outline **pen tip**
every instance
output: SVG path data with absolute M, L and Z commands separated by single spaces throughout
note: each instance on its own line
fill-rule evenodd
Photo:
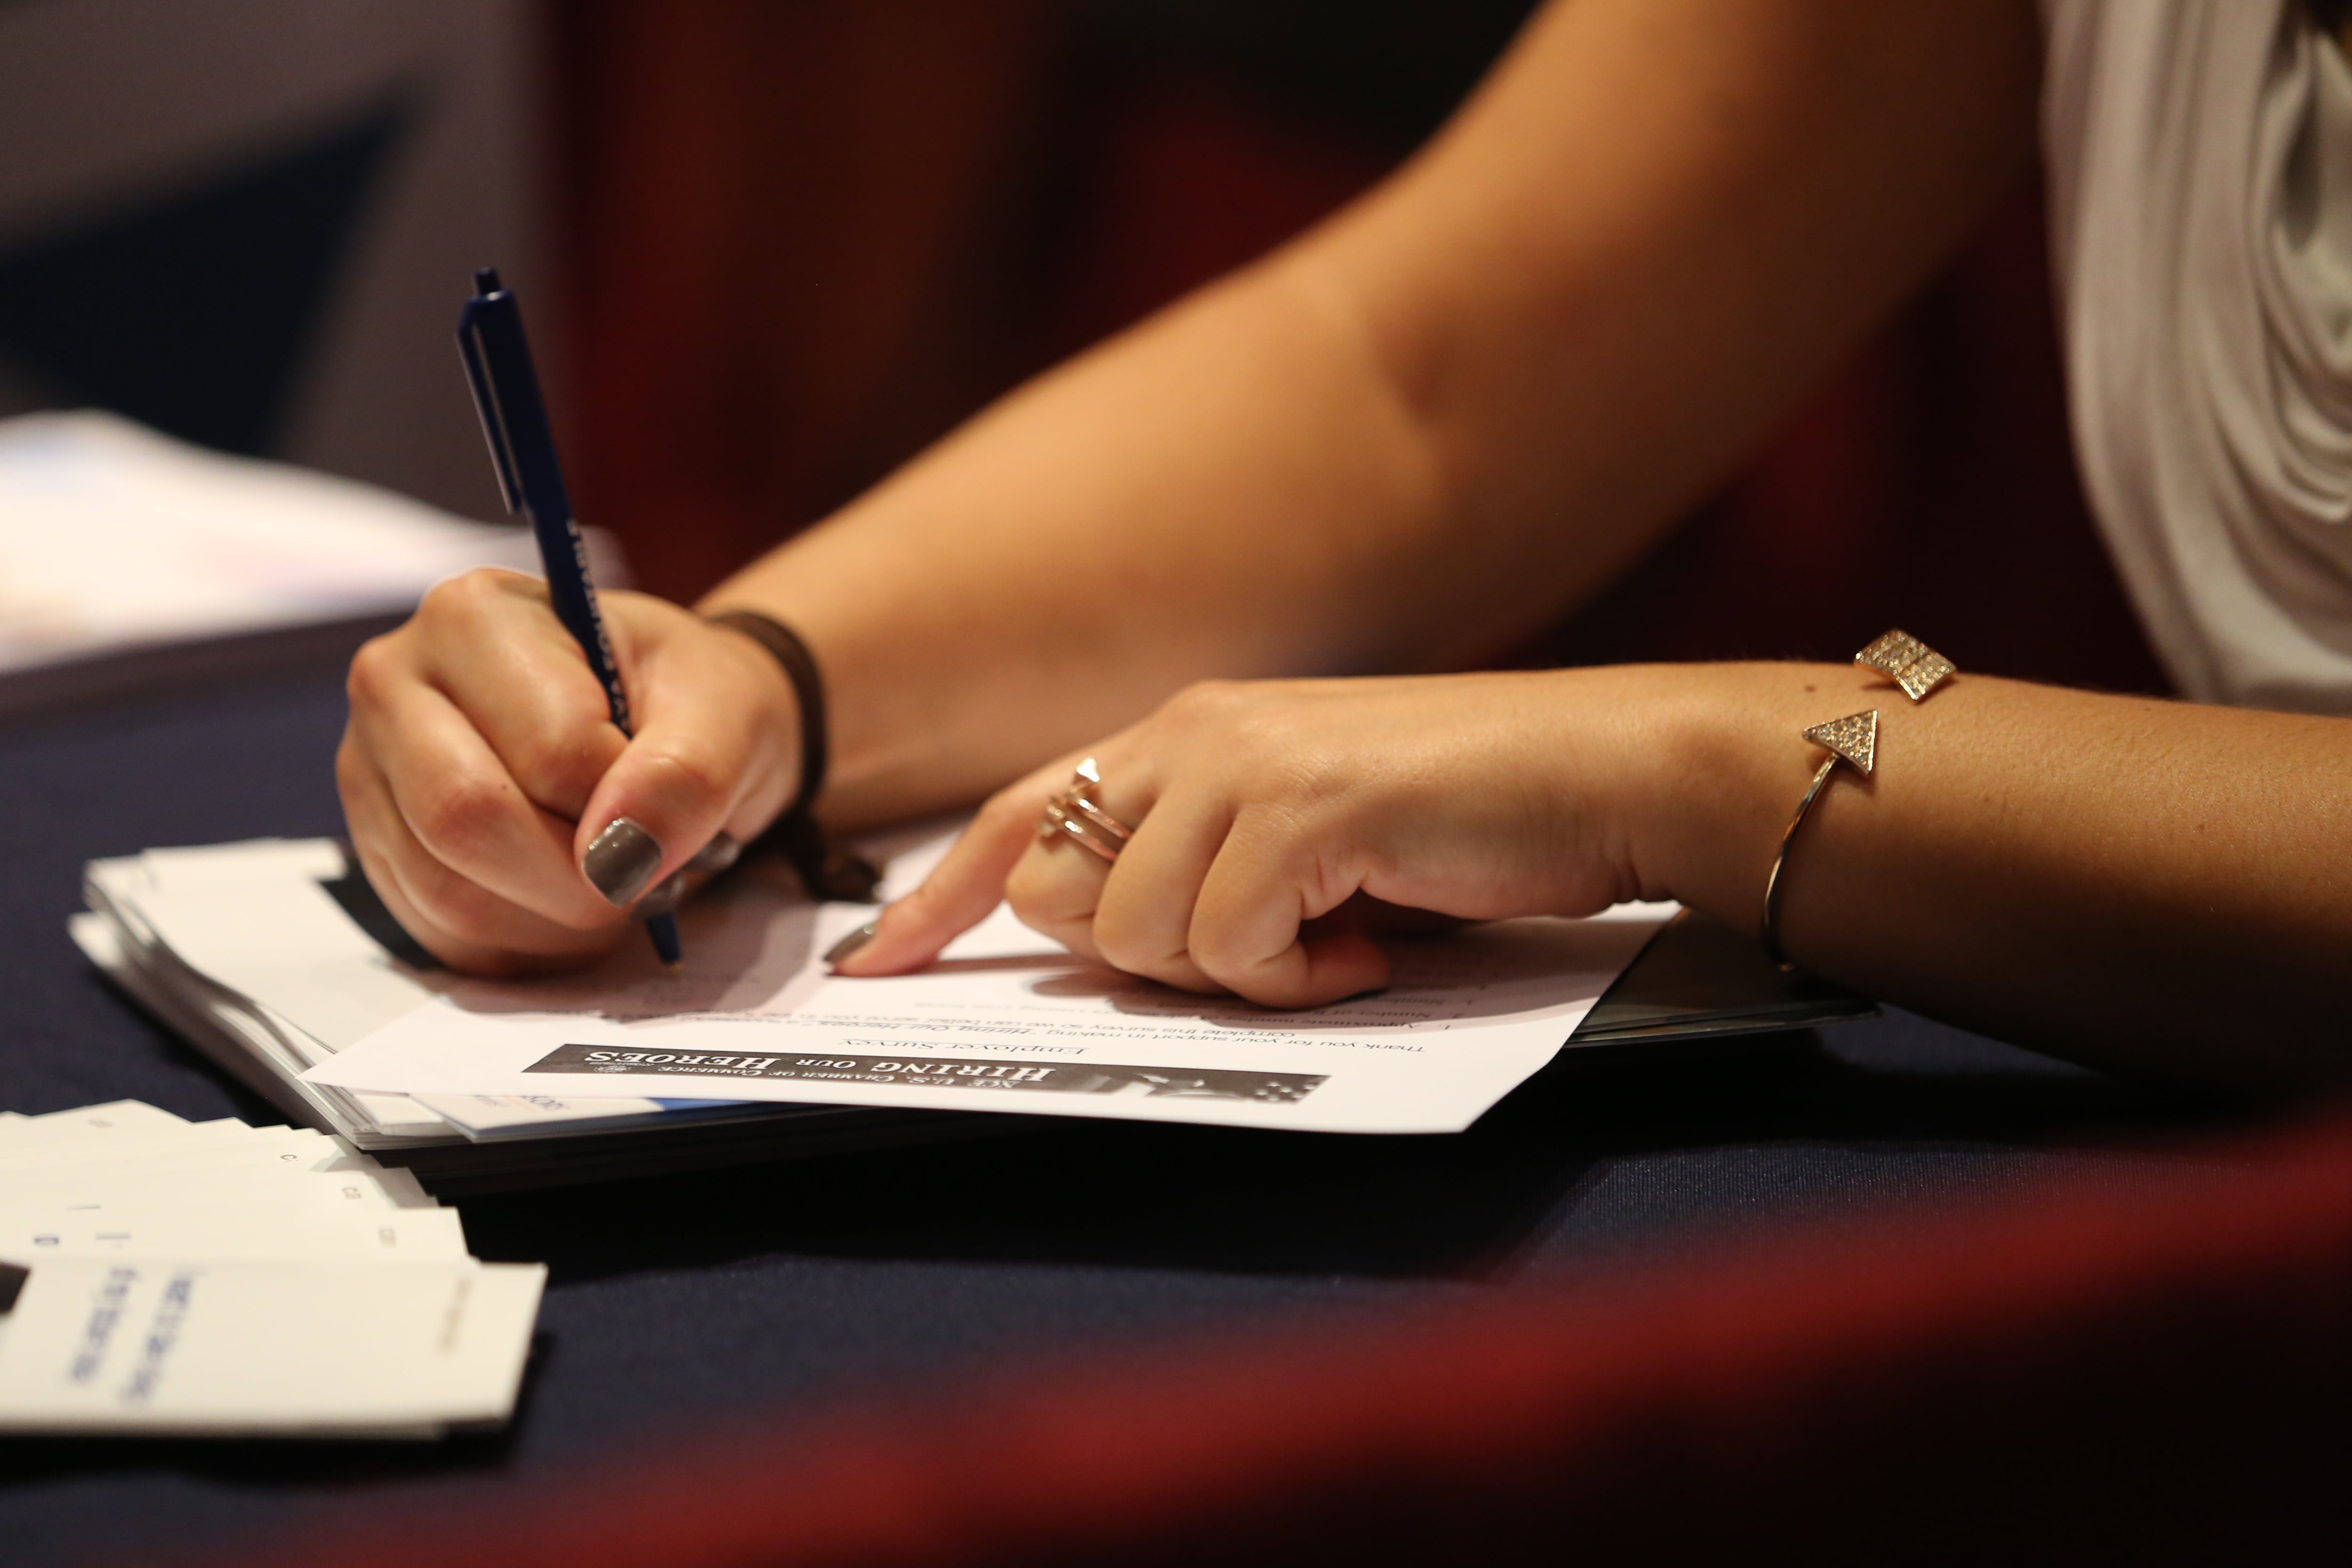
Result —
M 666 971 L 674 975 L 680 972 L 683 956 L 677 928 L 673 915 L 666 913 L 653 916 L 645 924 L 657 961 Z
M 664 964 L 665 972 L 667 977 L 675 979 L 682 975 L 683 970 L 682 963 L 673 962 Z

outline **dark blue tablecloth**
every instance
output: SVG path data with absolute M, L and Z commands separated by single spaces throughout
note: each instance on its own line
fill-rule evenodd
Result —
M 2121 1183 L 2192 1157 L 2166 1145 L 2210 1112 L 1899 1013 L 1734 1060 L 1629 1065 L 1549 1074 L 1460 1137 L 1370 1139 L 1065 1121 L 996 1140 L 466 1203 L 465 1225 L 480 1256 L 550 1263 L 552 1278 L 524 1409 L 510 1434 L 425 1447 L 0 1440 L 0 1558 L 19 1566 L 227 1548 L 336 1517 L 417 1509 L 562 1470 L 581 1456 L 669 1442 L 713 1420 L 784 1418 L 817 1401 L 1053 1357 L 1119 1341 L 1195 1341 L 1274 1317 L 1380 1311 L 1584 1271 L 1624 1268 L 1736 1232 L 1919 1196 L 1992 1194 L 2057 1172 L 2092 1171 Z M 131 1096 L 192 1117 L 281 1121 L 136 1013 L 91 973 L 64 935 L 85 859 L 158 846 L 339 830 L 330 760 L 343 712 L 339 680 L 321 674 L 133 704 L 0 730 L 0 1108 L 36 1112 Z

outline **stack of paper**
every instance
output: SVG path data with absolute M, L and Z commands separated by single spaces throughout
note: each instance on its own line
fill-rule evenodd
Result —
M 257 840 L 94 861 L 84 868 L 88 910 L 70 921 L 73 940 L 110 977 L 181 1036 L 299 1121 L 333 1132 L 377 1156 L 412 1170 L 443 1194 L 563 1184 L 798 1152 L 863 1146 L 927 1131 L 938 1117 L 698 1100 L 566 1096 L 549 1093 L 412 1095 L 354 1090 L 304 1081 L 301 1073 L 460 984 L 405 938 L 333 840 Z
M 337 663 L 365 637 L 397 621 L 436 580 L 479 564 L 537 573 L 537 555 L 527 530 L 470 521 L 369 485 L 275 463 L 226 456 L 185 445 L 110 414 L 85 411 L 0 418 L 0 714 L 162 681 L 295 660 Z M 600 582 L 618 582 L 619 564 L 607 540 L 591 539 Z
M 343 1142 L 307 1129 L 249 1127 L 232 1119 L 195 1124 L 133 1100 L 41 1116 L 0 1113 L 0 1432 L 436 1436 L 454 1427 L 504 1423 L 512 1411 L 545 1275 L 541 1266 L 484 1264 L 469 1257 L 457 1211 L 437 1205 L 408 1173 L 385 1168 Z
M 1556 1056 L 1799 1026 L 1869 1009 L 1781 975 L 1746 936 L 1680 920 L 1654 945 L 1673 908 L 1627 906 L 1598 920 L 1513 920 L 1391 949 L 1392 984 L 1381 993 L 1292 1013 L 1177 992 L 1087 963 L 999 910 L 919 974 L 864 981 L 829 976 L 819 956 L 871 906 L 809 903 L 780 863 L 754 856 L 682 910 L 685 971 L 668 976 L 639 942 L 582 974 L 500 984 L 443 972 L 404 936 L 335 843 L 312 839 L 165 850 L 90 864 L 73 935 L 89 955 L 152 1011 L 292 1115 L 406 1165 L 441 1193 L 568 1182 L 1003 1129 L 1013 1113 L 1195 1122 L 1316 1132 L 1422 1133 L 1460 1131 Z M 944 849 L 948 837 L 933 832 L 873 847 L 890 866 L 885 893 L 903 892 Z M 1638 983 L 1644 970 L 1676 977 L 1668 995 Z

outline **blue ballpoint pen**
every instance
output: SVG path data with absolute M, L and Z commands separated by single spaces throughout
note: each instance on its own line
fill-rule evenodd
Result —
M 590 579 L 585 546 L 571 508 L 515 295 L 502 287 L 495 268 L 475 272 L 476 291 L 461 315 L 457 337 L 508 510 L 526 516 L 532 526 L 556 616 L 580 646 L 592 671 L 605 690 L 611 721 L 626 735 L 633 732 L 628 705 Z M 646 920 L 646 930 L 662 963 L 675 972 L 683 952 L 674 917 L 667 912 Z

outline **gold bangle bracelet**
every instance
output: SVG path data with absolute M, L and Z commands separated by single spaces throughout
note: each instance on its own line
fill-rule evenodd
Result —
M 1877 754 L 1879 713 L 1874 709 L 1805 727 L 1801 738 L 1829 752 L 1799 802 L 1781 839 L 1767 880 L 1760 938 L 1767 957 L 1786 971 L 1795 969 L 1780 944 L 1780 921 L 1784 873 L 1790 848 L 1801 827 L 1840 762 L 1847 763 L 1866 778 L 1874 773 Z M 1889 677 L 1915 706 L 1957 670 L 1951 661 L 1900 630 L 1892 630 L 1856 654 L 1854 662 Z

